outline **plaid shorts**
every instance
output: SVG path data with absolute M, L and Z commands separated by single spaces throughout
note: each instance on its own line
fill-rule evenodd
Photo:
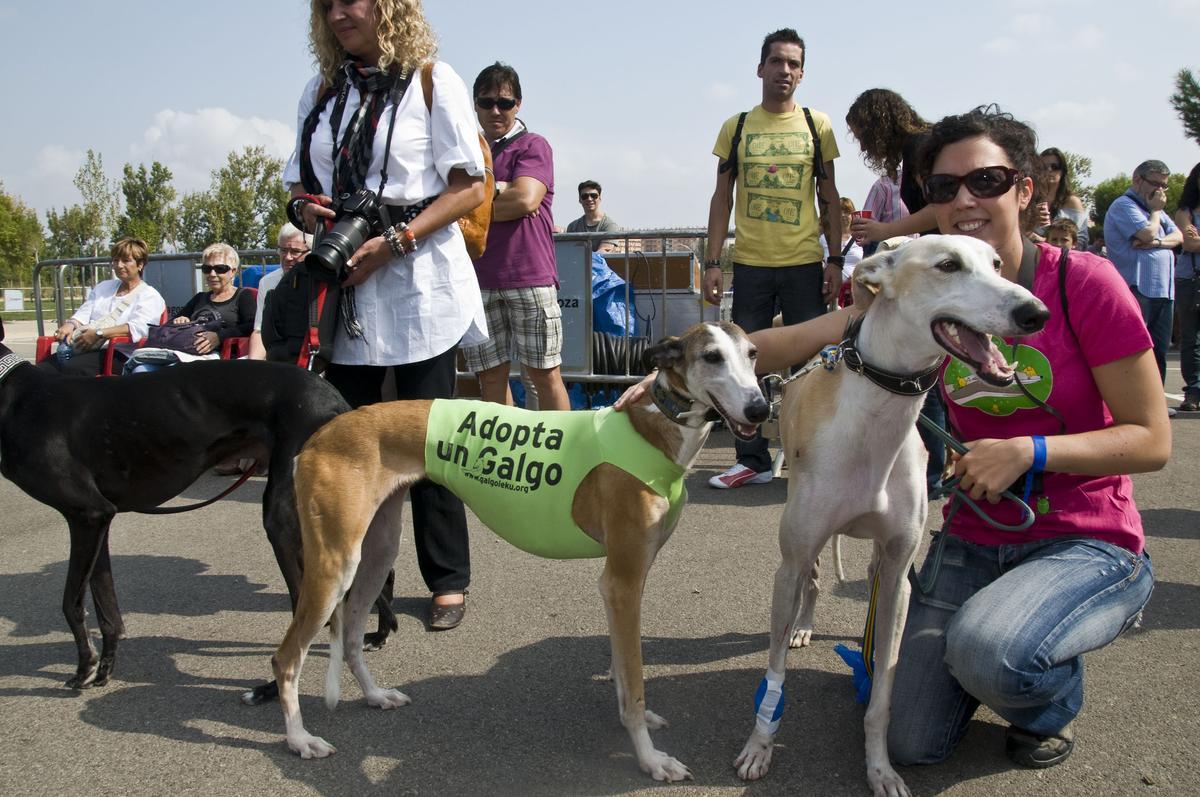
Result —
M 481 291 L 484 303 L 490 339 L 485 343 L 463 349 L 468 370 L 477 373 L 514 360 L 513 353 L 515 348 L 515 360 L 533 368 L 548 369 L 561 365 L 562 333 L 561 309 L 558 303 L 557 289 L 553 286 L 504 289 L 485 289 Z

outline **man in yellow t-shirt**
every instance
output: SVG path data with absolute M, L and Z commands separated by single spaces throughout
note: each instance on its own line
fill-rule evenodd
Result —
M 811 109 L 812 126 L 793 96 L 803 76 L 805 45 L 794 29 L 785 28 L 768 35 L 763 41 L 757 73 L 762 82 L 762 102 L 746 114 L 736 152 L 731 151 L 741 114 L 734 115 L 723 124 L 712 152 L 720 159 L 716 187 L 711 200 L 703 288 L 707 302 L 719 304 L 724 287 L 720 261 L 732 209 L 737 234 L 733 249 L 733 291 L 732 320 L 748 332 L 770 327 L 779 306 L 785 324 L 794 324 L 824 313 L 840 292 L 842 257 L 835 252 L 823 260 L 819 215 L 813 185 L 817 147 L 811 132 L 815 129 L 824 173 L 816 182 L 822 199 L 836 210 L 840 197 L 834 178 L 833 161 L 839 154 L 828 115 Z M 759 435 L 751 442 L 735 441 L 738 460 L 728 471 L 712 478 L 709 485 L 723 489 L 771 481 L 771 460 L 766 440 Z M 839 213 L 828 214 L 828 240 L 840 241 L 842 232 Z

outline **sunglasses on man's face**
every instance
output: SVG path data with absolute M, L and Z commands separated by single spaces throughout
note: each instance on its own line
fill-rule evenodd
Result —
M 233 270 L 232 266 L 225 264 L 206 264 L 198 267 L 204 275 L 215 273 L 223 275 Z
M 595 192 L 586 192 L 580 194 L 580 200 L 595 200 L 599 198 L 600 194 Z
M 924 189 L 926 200 L 932 204 L 944 204 L 953 201 L 958 193 L 959 187 L 965 185 L 970 194 L 977 198 L 993 198 L 1001 196 L 1011 189 L 1021 174 L 1018 170 L 1001 166 L 990 166 L 973 170 L 962 176 L 943 174 L 932 174 L 925 180 Z
M 476 97 L 476 103 L 477 107 L 483 110 L 491 110 L 498 107 L 502 111 L 509 111 L 516 107 L 517 103 L 516 99 L 503 97 L 499 98 L 481 97 Z

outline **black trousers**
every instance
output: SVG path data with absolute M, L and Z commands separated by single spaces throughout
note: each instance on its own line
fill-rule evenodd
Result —
M 42 368 L 55 371 L 74 376 L 96 376 L 100 374 L 103 366 L 103 360 L 107 353 L 106 348 L 75 354 L 63 364 L 54 354 L 37 365 Z M 117 350 L 113 356 L 113 375 L 120 375 L 127 357 Z
M 420 572 L 430 592 L 437 592 L 466 589 L 470 582 L 470 559 L 468 535 L 464 505 L 451 491 L 424 479 L 410 488 L 415 544 Z M 454 396 L 457 347 L 453 348 L 427 361 L 393 366 L 365 366 L 330 364 L 325 371 L 326 378 L 354 408 L 380 402 L 387 369 L 393 369 L 398 400 L 449 398 Z

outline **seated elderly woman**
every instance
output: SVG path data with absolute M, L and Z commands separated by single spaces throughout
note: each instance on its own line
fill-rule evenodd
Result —
M 172 325 L 192 322 L 206 308 L 222 321 L 220 328 L 213 332 L 202 332 L 197 334 L 196 350 L 201 354 L 219 353 L 221 343 L 228 337 L 247 337 L 252 330 L 256 311 L 255 297 L 248 291 L 234 286 L 234 279 L 240 266 L 240 259 L 236 250 L 224 243 L 214 243 L 203 250 L 201 270 L 208 290 L 196 294 L 171 321 Z
M 44 368 L 57 370 L 70 375 L 94 376 L 100 373 L 106 348 L 113 337 L 124 336 L 139 340 L 147 336 L 149 325 L 159 323 L 165 311 L 165 301 L 158 291 L 141 280 L 149 254 L 147 244 L 140 239 L 127 237 L 116 241 L 111 250 L 111 263 L 115 278 L 101 282 L 92 289 L 81 307 L 55 331 L 54 336 L 59 344 L 56 354 L 39 364 Z M 114 368 L 126 358 L 118 351 L 114 351 Z
M 158 348 L 144 348 L 133 352 L 126 372 L 141 373 L 195 358 L 215 358 L 219 355 L 222 342 L 229 337 L 248 336 L 253 326 L 256 309 L 256 302 L 252 292 L 233 285 L 241 260 L 233 247 L 223 243 L 214 243 L 202 252 L 202 265 L 198 266 L 202 273 L 208 289 L 193 296 L 169 322 L 175 325 L 186 324 L 207 316 L 219 319 L 220 325 L 214 331 L 197 331 L 193 344 L 194 352 L 177 351 Z

